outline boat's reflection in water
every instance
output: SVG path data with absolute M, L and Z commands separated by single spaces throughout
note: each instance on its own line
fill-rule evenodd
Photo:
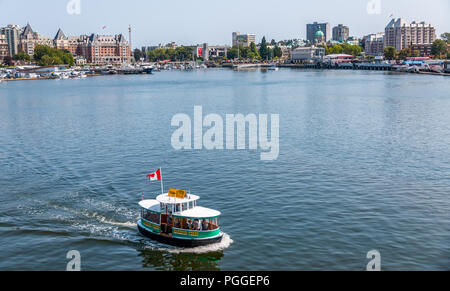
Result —
M 204 271 L 220 271 L 219 264 L 220 261 L 224 255 L 222 251 L 215 251 L 207 253 L 200 253 L 178 252 L 160 250 L 146 249 L 138 250 L 138 256 L 142 258 L 142 263 L 143 267 L 155 270 L 180 271 L 189 271 L 193 270 Z

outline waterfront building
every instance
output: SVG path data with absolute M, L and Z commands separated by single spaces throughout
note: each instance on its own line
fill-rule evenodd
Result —
M 324 33 L 322 31 L 319 26 L 319 30 L 315 33 L 314 44 L 322 44 L 326 42 Z
M 27 25 L 22 32 L 19 37 L 20 41 L 19 49 L 22 50 L 29 55 L 32 56 L 34 55 L 34 50 L 36 45 L 40 44 L 41 45 L 46 45 L 51 47 L 55 47 L 54 46 L 53 40 L 49 37 L 42 35 L 41 35 L 36 32 L 34 32 L 29 23 Z
M 6 36 L 2 34 L 0 34 L 0 64 L 2 64 L 5 58 L 9 56 L 10 56 L 9 47 L 8 43 L 6 40 Z
M 288 60 L 290 57 L 290 47 L 286 46 L 280 46 L 282 53 L 282 57 L 281 55 L 280 60 Z
M 330 64 L 347 63 L 351 63 L 354 59 L 355 58 L 351 55 L 345 54 L 331 54 L 323 57 L 323 62 L 329 63 Z
M 365 53 L 366 55 L 379 56 L 384 55 L 384 47 L 385 49 L 384 42 L 384 34 L 382 33 L 378 33 L 376 34 L 372 34 L 365 36 Z
M 122 34 L 114 35 L 116 36 L 106 35 L 99 35 L 93 34 L 89 35 L 72 36 L 66 37 L 60 29 L 54 39 L 54 47 L 58 49 L 66 49 L 75 56 L 80 58 L 75 58 L 78 64 L 85 64 L 85 63 L 102 65 L 107 64 L 116 64 L 127 63 L 131 62 L 129 43 Z
M 178 47 L 177 43 L 175 42 L 171 42 L 167 44 L 166 43 L 165 48 L 172 49 L 177 49 Z
M 419 23 L 414 21 L 409 25 L 402 17 L 397 19 L 392 19 L 388 24 L 385 29 L 385 47 L 390 46 L 394 47 L 398 50 L 408 48 L 412 45 L 432 44 L 436 39 L 436 35 L 435 28 L 429 24 L 422 22 Z
M 157 49 L 166 48 L 161 44 L 160 44 L 156 46 L 143 46 L 141 50 L 143 54 L 144 53 L 145 54 L 150 51 Z
M 314 42 L 316 38 L 316 34 L 319 30 L 323 32 L 324 36 L 324 41 L 327 42 L 331 40 L 331 28 L 329 23 L 320 23 L 314 22 L 314 23 L 306 25 L 307 31 L 307 39 L 310 43 Z
M 293 62 L 306 62 L 321 61 L 325 54 L 325 48 L 321 47 L 297 47 L 299 48 L 292 49 L 290 53 L 292 63 Z
M 205 61 L 212 59 L 222 58 L 227 56 L 227 53 L 229 49 L 229 46 L 222 46 L 218 45 L 214 46 L 210 46 L 207 42 L 203 44 L 199 45 L 193 47 L 195 56 L 200 59 L 200 57 Z
M 256 44 L 256 38 L 255 34 L 242 34 L 238 32 L 233 32 L 232 35 L 232 46 L 238 46 L 249 47 L 252 42 Z
M 111 64 L 130 63 L 131 59 L 129 43 L 122 34 L 120 34 L 113 36 L 100 35 L 92 34 L 86 41 L 82 43 L 81 51 L 85 51 L 85 55 L 81 55 L 85 57 L 87 62 L 91 64 Z
M 66 37 L 61 29 L 59 29 L 54 39 L 53 40 L 53 45 L 56 49 L 63 50 L 69 50 L 69 39 Z
M 350 38 L 349 36 L 345 42 L 346 43 L 352 45 L 360 45 L 360 43 L 362 39 L 358 38 L 354 36 L 350 36 Z
M 16 55 L 19 51 L 20 40 L 20 36 L 22 32 L 22 29 L 17 25 L 11 25 L 11 24 L 6 27 L 0 28 L 0 34 L 5 35 L 6 41 L 8 43 L 9 47 L 9 55 L 12 56 Z
M 432 44 L 414 44 L 410 46 L 411 51 L 418 51 L 420 57 L 428 57 L 432 56 Z
M 349 37 L 349 27 L 342 24 L 338 24 L 340 25 L 333 27 L 332 32 L 332 39 L 335 41 L 342 42 L 346 42 Z
M 118 64 L 131 62 L 131 53 L 129 43 L 122 34 L 113 35 L 99 35 L 93 34 L 89 35 L 71 36 L 67 37 L 60 28 L 53 39 L 49 37 L 41 35 L 33 31 L 29 23 L 19 36 L 20 42 L 19 48 L 26 52 L 30 56 L 34 56 L 34 49 L 37 44 L 46 45 L 61 50 L 68 50 L 73 56 L 78 57 L 78 63 L 81 64 L 87 63 L 92 64 Z
M 38 38 L 37 33 L 34 32 L 31 27 L 29 23 L 27 25 L 20 35 L 20 49 L 29 55 L 32 56 L 34 55 L 34 48 L 38 41 Z

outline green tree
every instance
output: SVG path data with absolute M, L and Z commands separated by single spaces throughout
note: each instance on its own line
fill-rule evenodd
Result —
M 23 51 L 22 50 L 20 51 L 15 55 L 13 57 L 14 61 L 15 60 L 30 61 L 31 59 L 31 57 Z
M 448 43 L 450 43 L 450 33 L 448 32 L 444 32 L 446 33 L 441 34 L 441 38 Z
M 190 60 L 192 59 L 193 49 L 192 47 L 183 46 L 179 46 L 175 51 L 175 59 L 179 61 L 185 61 Z
M 158 61 L 167 60 L 169 57 L 166 51 L 166 49 L 160 48 L 159 48 L 152 51 L 154 55 L 154 61 Z
M 134 58 L 137 62 L 138 61 L 142 58 L 144 57 L 144 55 L 141 50 L 140 50 L 136 48 L 134 51 Z
M 251 42 L 250 47 L 250 52 L 253 53 L 254 56 L 253 59 L 261 59 L 260 54 L 255 44 L 256 43 Z
M 267 60 L 268 58 L 268 49 L 266 40 L 265 35 L 262 39 L 259 53 L 262 60 Z
M 34 51 L 33 57 L 37 64 L 42 66 L 53 65 L 61 65 L 65 64 L 70 66 L 74 66 L 74 59 L 72 55 L 69 51 L 65 50 L 60 50 L 44 45 L 36 45 Z
M 398 52 L 398 58 L 402 60 L 406 60 L 411 54 L 410 49 L 403 49 Z
M 276 58 L 281 58 L 282 56 L 282 49 L 278 46 L 276 44 L 273 50 L 273 57 Z
M 6 56 L 3 60 L 3 64 L 6 66 L 12 66 L 14 65 L 14 61 L 13 58 L 9 57 L 11 56 Z
M 227 58 L 231 60 L 234 59 L 238 58 L 238 48 L 236 47 L 232 47 L 231 49 L 227 50 Z
M 432 45 L 431 52 L 435 57 L 442 58 L 443 55 L 447 53 L 447 44 L 445 41 L 438 39 L 434 41 Z
M 250 51 L 250 47 L 246 47 L 240 46 L 239 49 L 240 54 L 240 58 L 245 59 L 247 59 Z
M 384 49 L 384 55 L 387 60 L 394 60 L 396 58 L 397 54 L 396 48 L 391 46 L 389 46 Z

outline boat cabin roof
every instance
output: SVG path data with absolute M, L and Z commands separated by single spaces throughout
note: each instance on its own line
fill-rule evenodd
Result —
M 180 212 L 172 214 L 176 217 L 193 218 L 205 219 L 208 218 L 215 218 L 221 215 L 221 212 L 211 209 L 199 206 Z
M 160 213 L 160 202 L 159 202 L 156 200 L 143 200 L 139 202 L 139 205 L 143 208 L 147 210 Z
M 171 197 L 167 194 L 169 193 L 165 193 L 158 196 L 157 196 L 156 200 L 161 203 L 170 204 L 175 204 L 191 202 L 200 199 L 200 197 L 196 195 L 190 194 L 186 194 L 186 196 L 185 198 L 181 198 Z

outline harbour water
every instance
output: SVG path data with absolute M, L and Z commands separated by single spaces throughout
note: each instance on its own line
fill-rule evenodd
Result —
M 84 79 L 0 83 L 0 270 L 66 270 L 68 250 L 79 250 L 82 270 L 363 270 L 369 261 L 365 256 L 371 249 L 381 252 L 381 270 L 448 270 L 450 261 L 450 85 L 448 77 L 365 71 L 330 71 L 281 69 L 277 71 L 234 71 L 225 68 L 193 71 L 165 71 L 150 75 L 93 77 Z M 135 223 L 139 216 L 138 202 L 143 192 L 146 198 L 153 198 L 160 192 L 160 183 L 149 183 L 145 175 L 162 166 L 165 187 L 187 189 L 201 196 L 200 205 L 223 211 L 220 223 L 226 237 L 220 245 L 184 250 L 166 246 L 150 241 L 139 234 Z M 280 154 L 276 161 L 261 161 L 259 150 L 174 150 L 171 145 L 171 118 L 178 113 L 193 115 L 194 105 L 202 105 L 204 114 L 280 114 Z

